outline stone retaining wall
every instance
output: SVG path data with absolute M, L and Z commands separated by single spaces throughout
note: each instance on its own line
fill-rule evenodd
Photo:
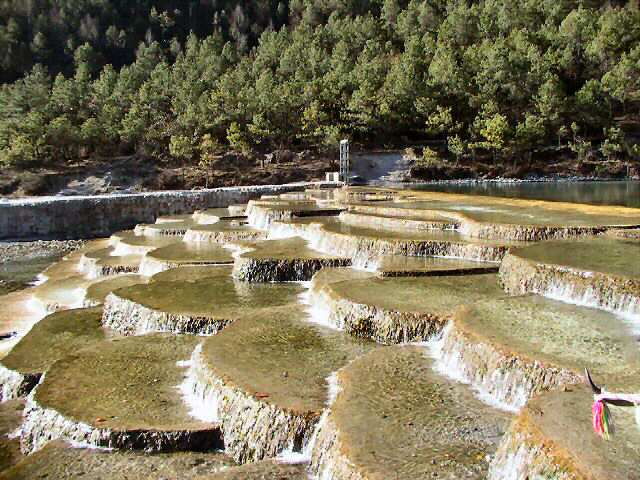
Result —
M 169 191 L 134 194 L 124 194 L 64 197 L 45 197 L 0 201 L 0 239 L 88 238 L 109 235 L 118 230 L 129 229 L 140 223 L 153 223 L 158 215 L 169 215 L 187 213 L 200 209 L 223 207 L 233 204 L 242 204 L 266 194 L 272 195 L 292 191 L 301 191 L 309 187 L 313 188 L 335 186 L 330 183 L 299 183 L 286 185 L 231 187 L 194 191 Z

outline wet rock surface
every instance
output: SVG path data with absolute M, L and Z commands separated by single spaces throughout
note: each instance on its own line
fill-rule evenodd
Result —
M 640 242 L 633 239 L 590 238 L 572 242 L 548 242 L 512 251 L 503 262 L 500 269 L 500 276 L 506 291 L 511 294 L 535 293 L 553 298 L 606 309 L 631 317 L 636 321 L 640 321 Z
M 26 480 L 36 478 L 53 478 L 61 480 L 101 480 L 105 478 L 119 480 L 305 480 L 307 476 L 303 465 L 290 465 L 267 461 L 242 466 L 238 466 L 227 456 L 221 453 L 177 452 L 151 455 L 137 452 L 108 451 L 92 449 L 74 448 L 60 441 L 52 442 L 41 450 L 31 455 L 13 467 L 0 473 L 0 480 Z
M 0 435 L 2 439 L 0 442 L 0 473 L 19 461 L 23 458 L 20 448 L 20 439 L 16 432 L 20 427 L 22 420 L 22 414 L 24 407 L 24 400 L 12 400 L 0 403 Z
M 220 448 L 222 444 L 218 426 L 192 419 L 176 387 L 182 380 L 183 372 L 176 362 L 189 357 L 198 339 L 188 336 L 147 335 L 147 336 L 107 341 L 67 356 L 52 365 L 33 395 L 27 400 L 21 441 L 22 451 L 34 452 L 52 440 L 61 439 L 85 444 L 118 449 L 136 449 L 154 452 L 185 450 L 205 451 Z
M 20 341 L 1 362 L 0 367 L 1 397 L 2 401 L 25 396 L 36 386 L 42 375 L 57 360 L 69 354 L 88 347 L 104 339 L 105 335 L 101 327 L 102 310 L 94 308 L 64 311 L 49 315 L 35 325 Z
M 487 457 L 495 452 L 499 440 L 507 424 L 508 416 L 483 404 L 466 387 L 436 375 L 422 347 L 388 347 L 373 352 L 353 362 L 338 373 L 339 392 L 319 432 L 312 454 L 311 470 L 320 478 L 348 479 L 423 478 L 484 478 L 488 470 Z
M 489 478 L 493 480 L 499 479 L 554 478 L 588 478 L 631 479 L 640 477 L 640 464 L 637 460 L 640 450 L 640 433 L 631 408 L 611 407 L 616 429 L 614 437 L 609 441 L 604 441 L 592 432 L 590 407 L 592 402 L 592 393 L 582 386 L 576 386 L 566 391 L 545 393 L 531 400 L 514 421 L 503 439 L 491 465 Z
M 146 333 L 150 331 L 160 331 L 182 333 L 213 334 L 238 318 L 262 308 L 284 305 L 296 299 L 301 290 L 300 286 L 293 284 L 245 284 L 232 279 L 228 269 L 217 267 L 201 267 L 198 271 L 201 277 L 187 269 L 179 269 L 185 276 L 190 277 L 189 282 L 174 278 L 171 270 L 155 276 L 149 285 L 136 285 L 119 289 L 108 295 L 105 301 L 103 324 L 108 327 L 126 335 Z
M 461 307 L 454 317 L 453 323 L 444 336 L 440 369 L 457 373 L 495 401 L 516 409 L 520 409 L 533 394 L 570 384 L 581 383 L 584 367 L 607 378 L 609 387 L 629 387 L 640 374 L 640 357 L 637 350 L 637 344 L 625 323 L 609 313 L 534 296 L 526 296 L 474 302 L 471 306 Z
M 195 382 L 201 397 L 209 400 L 204 404 L 215 409 L 223 430 L 226 450 L 239 462 L 253 461 L 275 455 L 289 449 L 299 452 L 308 441 L 324 407 L 327 396 L 326 380 L 329 375 L 360 355 L 375 348 L 373 344 L 352 339 L 339 333 L 305 322 L 306 312 L 297 304 L 252 314 L 237 321 L 218 335 L 207 339 L 193 357 Z
M 311 293 L 311 301 L 325 313 L 328 323 L 355 336 L 369 338 L 384 343 L 397 343 L 411 341 L 424 341 L 440 331 L 459 306 L 488 298 L 498 298 L 504 295 L 498 285 L 496 276 L 491 274 L 483 275 L 381 278 L 370 277 L 360 278 L 340 278 L 348 275 L 327 274 L 315 280 Z
M 237 279 L 250 282 L 305 281 L 311 280 L 314 274 L 322 268 L 348 266 L 352 263 L 349 258 L 324 254 L 311 248 L 304 239 L 297 237 L 279 240 L 270 240 L 246 246 L 247 250 L 236 258 L 234 265 L 234 275 Z

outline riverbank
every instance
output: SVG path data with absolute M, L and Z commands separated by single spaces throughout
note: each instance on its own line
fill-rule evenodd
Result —
M 337 170 L 337 163 L 325 155 L 300 152 L 281 151 L 278 155 L 273 154 L 269 162 L 232 153 L 221 156 L 207 168 L 197 165 L 171 165 L 148 157 L 132 156 L 79 161 L 71 165 L 30 170 L 5 169 L 0 175 L 0 196 L 7 198 L 59 195 L 63 196 L 98 195 L 117 193 L 136 193 L 166 190 L 194 190 L 208 188 L 233 187 L 241 185 L 272 185 L 299 182 L 319 181 L 324 179 L 326 171 Z

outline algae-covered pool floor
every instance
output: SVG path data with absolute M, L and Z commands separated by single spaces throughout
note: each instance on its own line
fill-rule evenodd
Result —
M 154 310 L 176 314 L 210 316 L 221 318 L 237 318 L 243 314 L 262 308 L 284 305 L 295 301 L 303 289 L 300 285 L 292 283 L 276 284 L 252 284 L 236 281 L 229 274 L 229 270 L 212 267 L 210 272 L 203 267 L 199 270 L 200 278 L 185 267 L 177 272 L 169 270 L 153 277 L 153 281 L 146 285 L 136 285 L 119 289 L 114 292 L 116 296 L 126 299 Z
M 274 461 L 265 461 L 241 466 L 237 466 L 229 456 L 215 452 L 208 453 L 190 452 L 160 453 L 151 455 L 138 452 L 110 451 L 74 448 L 60 441 L 50 443 L 38 452 L 30 455 L 11 468 L 0 473 L 0 480 L 31 480 L 36 478 L 62 480 L 252 480 L 307 480 L 304 465 L 279 464 Z
M 181 236 L 190 228 L 198 224 L 193 218 L 189 218 L 178 221 L 163 222 L 152 224 L 140 224 L 135 227 L 135 232 L 147 236 Z
M 0 442 L 0 472 L 2 472 L 23 458 L 20 449 L 20 441 L 19 437 L 13 435 L 20 426 L 22 419 L 22 414 L 24 407 L 24 400 L 11 400 L 0 403 L 0 436 L 2 439 Z M 2 478 L 3 473 L 0 473 L 0 478 Z
M 496 299 L 504 296 L 495 274 L 484 274 L 480 275 L 462 275 L 425 277 L 369 278 L 338 281 L 333 283 L 329 283 L 327 287 L 335 297 L 359 304 L 372 305 L 388 310 L 410 312 L 422 312 L 441 315 L 448 315 L 461 305 L 478 301 L 484 299 Z
M 512 255 L 538 263 L 570 268 L 587 272 L 596 272 L 640 280 L 640 241 L 633 239 L 618 239 L 606 237 L 591 238 L 568 241 L 554 241 L 544 242 L 524 248 L 514 249 Z
M 330 259 L 338 257 L 320 252 L 312 248 L 307 241 L 299 237 L 293 237 L 289 238 L 263 241 L 248 245 L 251 250 L 241 254 L 242 258 L 246 258 L 260 260 L 265 260 L 280 259 L 285 260 L 289 259 L 294 260 L 298 259 L 302 260 L 309 259 Z
M 496 273 L 498 270 L 498 264 L 494 263 L 448 258 L 429 257 L 394 255 L 382 255 L 377 262 L 377 271 L 380 275 L 385 277 L 404 276 L 427 276 L 488 273 Z
M 100 342 L 85 349 L 72 353 L 53 364 L 48 370 L 44 381 L 37 387 L 34 399 L 41 407 L 52 409 L 68 419 L 98 428 L 121 432 L 138 431 L 199 431 L 214 428 L 191 417 L 176 386 L 182 382 L 184 371 L 176 362 L 189 358 L 198 341 L 194 336 L 146 335 Z
M 40 374 L 46 371 L 52 363 L 66 355 L 74 353 L 104 339 L 105 334 L 101 326 L 102 312 L 100 308 L 66 310 L 49 315 L 37 323 L 33 327 L 10 352 L 2 361 L 3 366 L 23 374 Z
M 510 356 L 518 356 L 528 360 L 541 362 L 548 367 L 564 368 L 580 375 L 585 367 L 606 379 L 608 387 L 620 386 L 640 388 L 640 354 L 636 341 L 629 331 L 629 327 L 619 318 L 610 313 L 531 295 L 473 302 L 457 311 L 454 320 L 456 327 L 468 335 L 471 341 L 486 342 Z
M 307 314 L 299 304 L 293 304 L 288 306 L 264 310 L 238 320 L 216 335 L 205 340 L 201 355 L 211 372 L 250 395 L 258 395 L 262 401 L 299 413 L 321 413 L 327 398 L 327 376 L 360 355 L 376 348 L 375 344 L 351 338 L 339 332 L 314 325 L 306 321 Z
M 233 263 L 233 258 L 231 252 L 219 245 L 202 242 L 195 243 L 189 242 L 178 242 L 168 246 L 159 248 L 147 254 L 148 257 L 157 260 L 171 263 L 182 264 L 229 264 Z
M 108 248 L 91 251 L 86 253 L 85 257 L 95 260 L 97 266 L 108 267 L 120 267 L 126 269 L 137 269 L 143 256 L 139 254 L 114 255 L 114 247 L 108 247 Z
M 175 243 L 180 240 L 169 237 L 165 237 L 141 235 L 137 235 L 134 231 L 124 231 L 116 233 L 111 236 L 111 241 L 116 246 L 121 243 L 122 244 L 137 247 L 142 247 L 157 248 L 169 245 Z
M 486 457 L 495 451 L 499 440 L 507 425 L 508 415 L 479 401 L 465 385 L 447 379 L 435 373 L 423 347 L 407 346 L 383 347 L 358 359 L 338 373 L 338 381 L 341 389 L 330 410 L 329 419 L 337 432 L 339 448 L 354 475 L 339 478 L 400 479 L 406 480 L 430 478 L 485 478 L 488 466 Z
M 147 284 L 149 278 L 134 274 L 125 274 L 109 277 L 107 277 L 103 280 L 93 283 L 87 288 L 85 298 L 85 304 L 87 303 L 95 305 L 102 304 L 110 292 L 124 287 L 141 284 Z

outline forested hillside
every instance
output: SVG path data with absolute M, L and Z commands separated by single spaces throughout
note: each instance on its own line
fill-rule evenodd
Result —
M 15 168 L 32 168 L 90 158 L 140 153 L 158 160 L 205 164 L 229 149 L 253 156 L 280 148 L 302 149 L 333 145 L 342 137 L 373 145 L 427 142 L 422 162 L 455 161 L 483 156 L 495 162 L 526 161 L 534 154 L 551 151 L 586 159 L 637 159 L 640 154 L 640 12 L 635 1 L 513 0 L 332 0 L 250 1 L 0 0 L 0 78 L 6 82 L 0 89 L 0 163 Z

